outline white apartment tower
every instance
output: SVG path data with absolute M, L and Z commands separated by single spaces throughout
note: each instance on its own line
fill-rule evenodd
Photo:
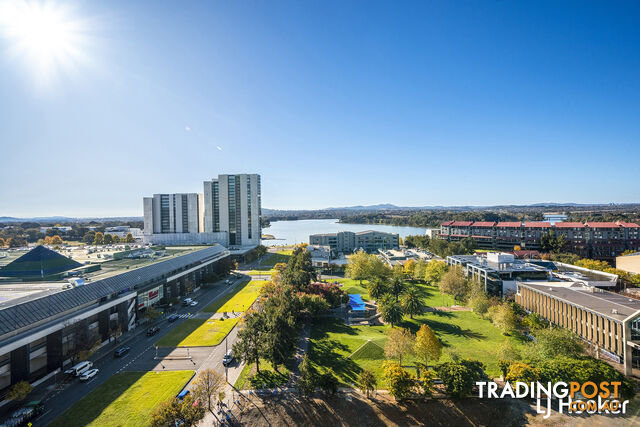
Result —
M 241 174 L 231 175 L 225 174 L 204 183 L 204 232 L 211 233 L 226 233 L 229 247 L 259 245 L 261 237 L 261 189 L 260 174 Z
M 196 193 L 179 193 L 177 194 L 154 194 L 153 197 L 145 197 L 143 200 L 144 224 L 144 235 L 163 234 L 203 233 L 203 195 Z

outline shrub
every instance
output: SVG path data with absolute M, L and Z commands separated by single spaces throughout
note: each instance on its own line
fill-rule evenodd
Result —
M 24 381 L 20 381 L 11 388 L 7 394 L 7 398 L 18 401 L 24 400 L 33 389 L 33 388 L 28 382 Z
M 388 391 L 396 400 L 401 400 L 409 396 L 412 392 L 416 384 L 415 378 L 408 371 L 401 367 L 397 362 L 387 361 L 383 363 L 384 372 L 383 377 L 387 385 Z
M 484 371 L 484 364 L 478 361 L 465 360 L 458 362 L 447 362 L 436 367 L 436 371 L 445 386 L 447 394 L 454 397 L 463 397 L 471 394 L 476 381 L 480 381 L 486 379 L 487 377 Z
M 508 373 L 505 377 L 506 381 L 513 382 L 517 382 L 517 381 L 529 383 L 535 382 L 540 380 L 540 370 L 529 365 L 524 363 L 512 363 L 509 367 Z
M 326 372 L 318 377 L 318 385 L 324 392 L 332 395 L 336 393 L 338 389 L 339 382 L 337 378 L 330 372 Z

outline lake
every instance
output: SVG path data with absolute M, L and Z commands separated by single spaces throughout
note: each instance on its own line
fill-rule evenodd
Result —
M 408 235 L 425 234 L 427 228 L 371 224 L 349 224 L 339 223 L 337 219 L 318 219 L 316 220 L 307 220 L 279 221 L 271 222 L 271 226 L 262 230 L 262 234 L 269 234 L 274 236 L 277 240 L 262 240 L 262 244 L 266 246 L 285 245 L 290 245 L 309 242 L 309 235 L 313 234 L 330 233 L 342 231 L 351 231 L 356 232 L 370 230 L 399 234 L 402 239 Z

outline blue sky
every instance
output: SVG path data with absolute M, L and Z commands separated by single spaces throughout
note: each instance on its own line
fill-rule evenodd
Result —
M 545 202 L 639 202 L 640 137 L 640 2 L 315 1 L 87 2 L 64 3 L 48 0 L 47 7 L 64 11 L 65 21 L 75 23 L 73 52 L 36 73 L 34 62 L 0 26 L 0 216 L 94 216 L 141 215 L 143 196 L 164 192 L 202 192 L 202 181 L 222 173 L 250 172 L 262 174 L 264 208 L 315 208 L 387 202 L 405 206 L 519 204 Z

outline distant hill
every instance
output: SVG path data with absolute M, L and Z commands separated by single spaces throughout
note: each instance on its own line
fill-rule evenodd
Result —
M 5 216 L 0 216 L 0 223 L 25 222 L 34 222 L 57 223 L 64 223 L 83 222 L 94 221 L 98 222 L 119 221 L 142 221 L 144 217 L 97 217 L 79 218 L 59 216 L 43 217 L 39 217 L 21 218 Z

